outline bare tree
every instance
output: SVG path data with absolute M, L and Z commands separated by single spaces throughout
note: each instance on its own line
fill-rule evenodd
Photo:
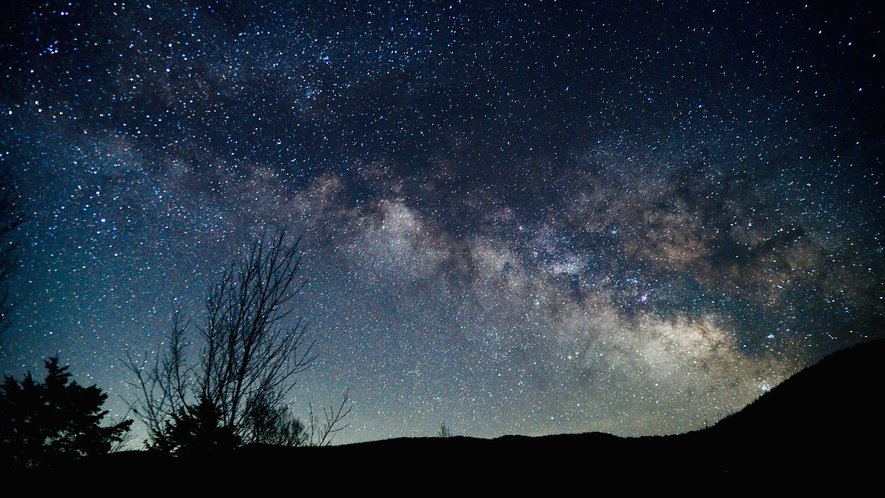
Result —
M 199 385 L 200 394 L 213 402 L 220 410 L 223 424 L 243 438 L 247 400 L 258 397 L 271 406 L 279 405 L 294 387 L 294 376 L 306 369 L 314 358 L 311 354 L 312 344 L 305 344 L 305 328 L 299 318 L 292 327 L 283 327 L 283 322 L 292 312 L 291 302 L 304 286 L 295 280 L 300 267 L 298 241 L 288 247 L 282 231 L 274 240 L 259 239 L 251 244 L 246 254 L 226 269 L 207 300 L 207 321 L 200 331 L 204 346 L 201 357 Z
M 447 438 L 454 437 L 454 435 L 450 428 L 446 426 L 445 422 L 441 422 L 437 434 L 437 438 Z
M 249 444 L 254 443 L 287 446 L 304 446 L 310 444 L 310 435 L 302 422 L 294 416 L 289 408 L 282 404 L 273 405 L 268 400 L 258 396 L 252 396 L 247 404 L 246 418 L 248 425 L 248 439 L 242 442 Z
M 138 362 L 127 349 L 125 365 L 134 375 L 136 380 L 135 384 L 140 391 L 135 401 L 129 402 L 130 408 L 147 426 L 152 443 L 162 437 L 168 421 L 173 420 L 182 412 L 190 408 L 192 412 L 196 408 L 191 406 L 192 388 L 194 382 L 193 368 L 188 366 L 185 358 L 186 348 L 185 332 L 189 323 L 184 320 L 179 309 L 175 309 L 172 316 L 172 328 L 169 334 L 167 350 L 155 355 L 152 363 L 146 360 Z
M 342 401 L 337 407 L 331 404 L 327 410 L 324 406 L 322 419 L 313 412 L 312 406 L 310 406 L 308 434 L 306 438 L 307 444 L 311 446 L 330 446 L 338 432 L 347 428 L 349 424 L 341 425 L 343 420 L 350 414 L 352 407 L 349 403 L 349 392 L 345 391 L 342 397 Z
M 295 383 L 295 376 L 306 369 L 314 359 L 311 343 L 306 342 L 306 329 L 302 321 L 291 316 L 293 300 L 304 286 L 297 279 L 300 263 L 298 240 L 290 244 L 284 232 L 272 237 L 259 237 L 226 268 L 206 300 L 206 320 L 198 330 L 200 346 L 199 364 L 191 365 L 187 362 L 186 322 L 175 312 L 167 351 L 155 357 L 152 364 L 140 364 L 128 355 L 126 364 L 135 376 L 140 396 L 131 406 L 149 428 L 153 443 L 172 434 L 176 426 L 188 421 L 191 427 L 204 427 L 207 412 L 213 415 L 213 422 L 241 443 L 260 442 L 293 445 L 309 444 L 315 439 L 314 432 L 325 432 L 323 442 L 338 430 L 349 409 L 345 411 L 346 397 L 341 409 L 327 418 L 333 425 L 327 430 L 308 431 L 290 412 L 285 402 Z

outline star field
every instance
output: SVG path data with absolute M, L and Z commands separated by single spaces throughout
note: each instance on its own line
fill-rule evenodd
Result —
M 113 416 L 124 417 L 131 376 L 119 362 L 128 352 L 148 358 L 162 346 L 176 306 L 200 324 L 204 299 L 225 264 L 257 234 L 282 228 L 302 237 L 304 287 L 295 312 L 307 320 L 319 359 L 299 378 L 291 406 L 304 418 L 308 403 L 329 405 L 347 388 L 354 405 L 350 426 L 336 442 L 434 435 L 441 421 L 458 434 L 486 437 L 596 431 L 625 435 L 667 434 L 697 429 L 737 410 L 799 370 L 838 349 L 881 336 L 885 304 L 885 129 L 885 40 L 883 7 L 873 2 L 747 4 L 743 2 L 525 2 L 370 2 L 238 3 L 170 0 L 154 2 L 52 2 L 6 6 L 0 45 L 0 163 L 8 173 L 26 222 L 18 229 L 19 269 L 10 286 L 17 306 L 9 329 L 0 339 L 0 365 L 5 373 L 38 372 L 43 358 L 58 353 L 80 382 L 105 389 Z

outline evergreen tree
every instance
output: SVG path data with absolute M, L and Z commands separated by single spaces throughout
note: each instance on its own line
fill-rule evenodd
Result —
M 230 450 L 240 445 L 241 441 L 230 429 L 222 425 L 220 412 L 207 397 L 202 397 L 195 406 L 186 406 L 173 415 L 172 419 L 166 421 L 165 429 L 153 435 L 153 441 L 148 444 L 148 448 L 182 456 L 204 455 L 210 452 L 221 450 Z
M 99 426 L 106 413 L 101 408 L 107 397 L 97 386 L 84 387 L 72 380 L 67 366 L 59 367 L 57 356 L 45 361 L 47 375 L 43 384 L 35 381 L 29 371 L 21 382 L 8 375 L 0 386 L 0 458 L 5 465 L 22 468 L 42 466 L 109 452 L 114 442 L 121 442 L 133 422 L 129 420 L 107 427 Z

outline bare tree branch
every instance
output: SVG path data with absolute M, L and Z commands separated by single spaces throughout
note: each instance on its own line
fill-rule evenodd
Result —
M 191 375 L 192 369 L 187 366 L 185 360 L 185 351 L 186 343 L 184 337 L 189 322 L 182 317 L 180 310 L 176 309 L 172 316 L 172 327 L 169 337 L 168 351 L 155 355 L 152 365 L 146 360 L 138 362 L 127 349 L 124 365 L 136 378 L 135 384 L 140 392 L 135 401 L 127 402 L 132 412 L 136 414 L 147 427 L 152 440 L 164 431 L 166 421 L 175 416 L 176 412 L 186 406 L 190 397 L 189 386 L 192 381 Z
M 241 442 L 271 442 L 275 444 L 306 444 L 315 440 L 328 445 L 349 411 L 347 394 L 338 410 L 324 410 L 325 424 L 311 423 L 310 436 L 302 425 L 289 411 L 284 402 L 295 385 L 295 376 L 306 369 L 314 359 L 313 343 L 306 340 L 306 326 L 302 320 L 292 318 L 294 300 L 305 284 L 297 280 L 301 264 L 298 247 L 300 239 L 289 244 L 286 234 L 282 231 L 273 237 L 262 236 L 251 243 L 242 254 L 226 267 L 207 298 L 205 323 L 196 329 L 202 346 L 197 365 L 188 366 L 185 353 L 185 331 L 188 326 L 176 310 L 166 352 L 156 356 L 152 366 L 141 365 L 128 355 L 125 364 L 135 377 L 141 396 L 132 406 L 149 428 L 154 444 L 158 438 L 166 437 L 174 425 L 186 421 L 196 428 L 207 422 L 198 418 L 217 414 L 219 427 Z
M 324 406 L 323 411 L 323 420 L 321 421 L 318 415 L 314 414 L 312 406 L 309 409 L 309 440 L 308 444 L 311 446 L 330 446 L 337 433 L 349 427 L 349 423 L 340 425 L 343 421 L 350 413 L 352 409 L 349 398 L 349 391 L 345 390 L 343 394 L 341 403 L 336 408 L 335 405 L 330 405 L 328 411 Z
M 204 374 L 201 378 L 200 392 L 220 408 L 225 426 L 233 430 L 241 437 L 247 436 L 243 432 L 246 401 L 251 397 L 259 397 L 274 405 L 279 403 L 293 388 L 295 375 L 305 370 L 313 359 L 312 344 L 305 344 L 306 328 L 299 319 L 291 328 L 282 328 L 282 322 L 292 311 L 290 303 L 304 286 L 295 281 L 300 267 L 297 241 L 288 247 L 285 243 L 285 234 L 280 232 L 274 240 L 258 239 L 251 244 L 244 255 L 224 270 L 220 279 L 207 300 L 207 322 L 199 331 L 205 345 L 201 361 Z

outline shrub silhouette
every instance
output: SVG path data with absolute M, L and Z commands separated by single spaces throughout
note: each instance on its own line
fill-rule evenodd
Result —
M 0 388 L 0 462 L 8 467 L 19 468 L 29 468 L 60 463 L 87 456 L 109 453 L 114 443 L 122 442 L 133 421 L 127 420 L 108 427 L 99 426 L 107 411 L 100 410 L 107 397 L 97 386 L 84 387 L 72 380 L 67 366 L 61 368 L 57 356 L 45 361 L 47 376 L 43 383 L 35 381 L 29 371 L 21 382 L 7 375 Z

